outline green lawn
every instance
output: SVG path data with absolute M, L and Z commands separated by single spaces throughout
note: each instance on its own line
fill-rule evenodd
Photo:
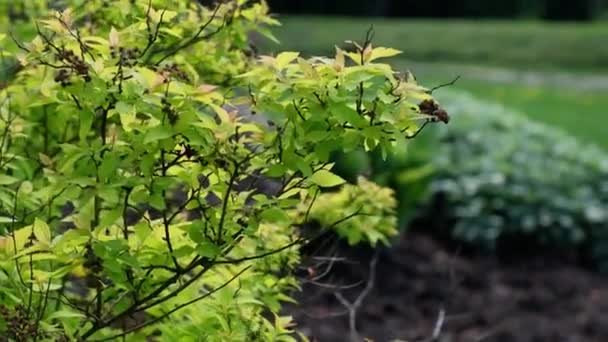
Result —
M 278 17 L 284 26 L 276 30 L 277 38 L 281 41 L 282 49 L 292 49 L 309 53 L 328 53 L 336 44 L 340 45 L 346 40 L 363 40 L 366 30 L 373 24 L 375 31 L 375 43 L 401 49 L 408 59 L 427 62 L 438 61 L 460 62 L 474 64 L 499 65 L 522 69 L 532 68 L 539 69 L 563 68 L 569 70 L 608 70 L 608 24 L 605 20 L 593 23 L 548 23 L 529 21 L 480 21 L 344 18 L 299 16 L 295 17 Z M 267 50 L 274 48 L 267 44 L 262 47 Z
M 432 87 L 453 80 L 458 74 L 462 77 L 451 87 L 457 90 L 464 90 L 481 99 L 499 103 L 507 107 L 520 112 L 535 120 L 559 127 L 586 142 L 596 144 L 608 151 L 608 75 L 604 83 L 589 84 L 588 77 L 582 77 L 576 74 L 570 75 L 569 83 L 561 82 L 551 78 L 551 73 L 538 73 L 534 74 L 535 83 L 526 82 L 506 79 L 499 81 L 488 75 L 495 71 L 491 68 L 486 69 L 487 80 L 483 78 L 483 72 L 478 70 L 469 73 L 455 66 L 412 64 L 401 60 L 397 60 L 393 63 L 397 69 L 412 69 L 420 83 L 427 87 Z M 601 80 L 600 75 L 595 76 Z M 582 89 L 584 85 L 588 89 Z
M 479 98 L 494 101 L 522 113 L 535 120 L 544 122 L 561 128 L 585 142 L 596 144 L 608 151 L 608 96 L 606 92 L 597 91 L 581 92 L 564 89 L 550 88 L 510 84 L 499 84 L 481 81 L 461 79 L 452 87 L 468 91 Z M 437 84 L 438 80 L 428 84 Z

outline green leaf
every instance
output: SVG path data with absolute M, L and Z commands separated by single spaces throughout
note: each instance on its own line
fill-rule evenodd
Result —
M 271 165 L 265 173 L 268 177 L 280 177 L 284 175 L 285 175 L 288 170 L 288 168 L 283 165 L 279 164 L 273 164 L 275 165 Z
M 264 221 L 271 222 L 282 222 L 289 221 L 289 217 L 285 211 L 280 209 L 280 208 L 275 207 L 271 207 L 271 208 L 265 210 L 261 213 L 261 217 Z
M 19 180 L 16 178 L 11 176 L 5 175 L 0 174 L 0 185 L 10 185 L 15 183 Z
M 92 111 L 88 111 L 84 110 L 86 111 L 80 111 L 79 115 L 80 119 L 79 132 L 79 137 L 81 141 L 84 141 L 88 135 L 91 131 L 91 127 L 93 123 L 94 117 L 93 113 Z
M 353 108 L 344 103 L 339 103 L 331 107 L 331 111 L 340 121 L 349 123 L 356 127 L 364 127 L 368 126 L 367 120 L 365 119 Z
M 199 243 L 196 249 L 199 255 L 204 257 L 213 258 L 217 256 L 220 252 L 220 248 L 216 245 L 211 242 L 207 241 L 202 241 L 204 242 Z
M 278 69 L 282 69 L 292 62 L 299 56 L 299 52 L 283 52 L 276 56 L 276 66 Z
M 51 234 L 49 226 L 44 222 L 37 218 L 36 218 L 33 225 L 34 234 L 38 241 L 43 243 L 47 245 L 50 245 L 51 241 Z
M 113 153 L 106 153 L 99 167 L 98 172 L 99 178 L 101 182 L 105 182 L 111 178 L 111 177 L 116 175 L 116 171 L 119 167 L 120 159 Z
M 323 169 L 314 173 L 310 178 L 312 182 L 321 187 L 332 187 L 340 185 L 346 182 L 344 179 L 339 176 L 334 174 L 327 170 Z
M 116 103 L 115 110 L 119 114 L 122 126 L 125 131 L 128 132 L 132 130 L 132 124 L 137 122 L 135 110 L 134 106 L 121 101 Z
M 148 144 L 160 140 L 170 138 L 173 134 L 170 128 L 165 126 L 160 125 L 158 126 L 153 127 L 147 131 L 143 140 L 143 144 Z
M 402 53 L 402 51 L 395 49 L 391 48 L 380 47 L 372 49 L 372 53 L 371 56 L 369 60 L 370 62 L 376 59 L 392 57 L 398 55 Z

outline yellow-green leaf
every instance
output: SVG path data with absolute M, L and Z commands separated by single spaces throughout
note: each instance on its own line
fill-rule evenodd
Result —
M 299 52 L 283 52 L 276 56 L 276 66 L 278 69 L 282 69 L 292 62 L 299 56 Z
M 33 226 L 34 234 L 38 241 L 46 245 L 50 245 L 51 239 L 51 234 L 49 226 L 44 222 L 40 219 L 36 218 Z
M 334 174 L 327 170 L 322 169 L 314 173 L 310 178 L 311 181 L 321 187 L 332 187 L 340 185 L 346 182 L 345 180 L 339 176 Z
M 376 59 L 392 57 L 402 53 L 402 51 L 391 48 L 379 47 L 378 48 L 374 48 L 371 53 L 371 55 L 369 59 L 370 62 Z
M 137 121 L 136 116 L 135 110 L 134 106 L 121 101 L 116 103 L 116 111 L 118 112 L 123 129 L 127 132 L 132 131 L 131 125 Z
M 0 185 L 10 185 L 15 183 L 19 180 L 16 178 L 11 176 L 5 175 L 0 174 Z

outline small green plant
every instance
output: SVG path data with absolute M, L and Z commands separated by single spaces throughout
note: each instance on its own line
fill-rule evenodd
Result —
M 398 234 L 396 211 L 397 202 L 392 189 L 380 186 L 360 176 L 356 184 L 348 184 L 341 187 L 339 191 L 324 193 L 313 199 L 310 205 L 302 207 L 301 211 L 308 214 L 310 219 L 317 221 L 324 227 L 333 227 L 339 236 L 343 237 L 352 245 L 359 244 L 363 241 L 374 246 L 379 242 L 389 244 L 389 238 Z
M 344 180 L 331 172 L 330 154 L 359 146 L 384 152 L 416 135 L 422 126 L 439 118 L 418 103 L 433 103 L 429 91 L 377 60 L 400 53 L 391 48 L 372 47 L 369 35 L 363 45 L 354 44 L 351 52 L 337 48 L 335 58 L 301 58 L 297 52 L 284 52 L 274 56 L 257 56 L 247 40 L 254 30 L 270 37 L 269 26 L 276 25 L 264 2 L 224 1 L 209 9 L 189 0 L 141 1 L 73 0 L 50 11 L 46 0 L 27 2 L 37 8 L 25 16 L 35 21 L 36 37 L 26 43 L 16 36 L 2 40 L 2 59 L 15 58 L 20 70 L 0 89 L 0 299 L 0 329 L 9 340 L 60 341 L 160 340 L 171 341 L 294 341 L 291 318 L 278 316 L 281 303 L 290 299 L 287 293 L 298 286 L 292 271 L 299 261 L 298 247 L 307 241 L 298 234 L 297 227 L 310 217 L 296 215 L 302 202 L 314 205 L 314 197 L 325 189 L 342 185 Z M 393 233 L 390 216 L 379 226 L 365 227 L 365 239 L 373 242 Z M 360 194 L 363 207 L 378 212 L 362 192 L 350 186 L 342 191 Z M 390 192 L 382 191 L 382 200 L 391 206 Z M 243 117 L 242 109 L 250 110 L 253 116 Z M 4 47 L 15 43 L 19 52 Z

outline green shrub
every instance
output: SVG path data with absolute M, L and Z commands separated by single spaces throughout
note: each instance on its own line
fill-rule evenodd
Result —
M 440 220 L 449 228 L 451 236 L 459 240 L 474 244 L 487 250 L 494 250 L 500 240 L 518 239 L 550 247 L 585 248 L 599 263 L 608 256 L 608 155 L 597 148 L 580 143 L 574 138 L 554 128 L 537 123 L 495 104 L 484 102 L 462 94 L 453 94 L 443 99 L 448 103 L 455 117 L 449 131 L 442 131 L 435 143 L 442 147 L 436 152 L 429 155 L 436 171 L 429 189 L 433 197 L 441 203 L 439 213 L 434 205 L 425 215 Z
M 398 144 L 391 149 L 385 159 L 379 150 L 367 151 L 360 149 L 336 154 L 332 157 L 336 164 L 334 168 L 335 172 L 354 184 L 360 176 L 364 176 L 379 185 L 393 189 L 397 200 L 395 212 L 398 218 L 397 227 L 406 227 L 410 221 L 420 214 L 417 209 L 430 198 L 428 189 L 436 167 L 430 162 L 434 153 L 441 153 L 441 147 L 438 142 L 441 127 L 434 126 L 426 128 L 413 140 L 406 144 Z
M 397 204 L 392 189 L 380 186 L 360 176 L 355 184 L 346 184 L 337 191 L 322 194 L 309 203 L 302 203 L 300 210 L 300 215 L 307 215 L 309 219 L 319 222 L 322 227 L 331 227 L 336 230 L 337 234 L 343 237 L 352 245 L 360 244 L 363 240 L 375 247 L 379 241 L 388 246 L 390 238 L 398 234 L 397 225 L 397 219 L 395 211 Z
M 350 168 L 359 165 L 375 182 L 395 188 L 400 209 L 404 207 L 406 213 L 417 208 L 409 217 L 425 227 L 434 226 L 440 234 L 471 245 L 487 252 L 495 252 L 502 240 L 509 248 L 524 248 L 517 243 L 552 248 L 578 249 L 603 269 L 608 269 L 608 154 L 598 148 L 584 144 L 560 130 L 538 123 L 494 103 L 482 101 L 464 93 L 450 89 L 443 91 L 441 99 L 450 109 L 453 118 L 448 130 L 435 127 L 422 133 L 419 139 L 393 154 L 385 161 L 373 154 L 364 154 L 368 159 L 361 163 L 362 157 L 357 157 L 359 164 L 352 164 L 352 157 L 337 156 L 337 168 L 342 174 Z M 401 220 L 405 225 L 410 220 Z
M 363 146 L 384 151 L 414 135 L 421 123 L 437 119 L 417 102 L 432 99 L 427 90 L 396 74 L 390 66 L 377 61 L 399 53 L 394 49 L 355 44 L 351 52 L 338 49 L 334 58 L 303 59 L 294 51 L 271 56 L 255 56 L 246 39 L 253 30 L 264 33 L 277 22 L 268 16 L 266 3 L 241 0 L 219 2 L 213 9 L 188 0 L 76 0 L 67 2 L 73 6 L 58 13 L 45 9 L 46 1 L 28 1 L 43 7 L 41 18 L 36 14 L 38 35 L 30 41 L 19 42 L 19 52 L 13 54 L 9 37 L 3 36 L 1 58 L 16 58 L 21 68 L 0 90 L 0 330 L 10 341 L 105 341 L 121 339 L 144 342 L 151 338 L 168 341 L 293 341 L 291 318 L 277 316 L 282 302 L 291 300 L 287 294 L 298 285 L 293 271 L 299 261 L 298 247 L 305 243 L 297 228 L 308 215 L 301 216 L 301 203 L 314 203 L 315 195 L 327 200 L 322 190 L 341 186 L 345 181 L 331 171 L 330 154 Z M 365 227 L 367 241 L 386 240 L 391 233 L 391 211 L 383 211 L 383 225 Z M 351 185 L 337 193 L 357 193 L 364 210 L 371 206 L 372 215 L 379 212 L 370 199 L 382 193 L 384 203 L 392 204 L 390 191 L 368 194 Z M 248 120 L 237 111 L 242 108 L 267 115 L 267 120 Z M 364 230 L 350 223 L 352 229 Z

